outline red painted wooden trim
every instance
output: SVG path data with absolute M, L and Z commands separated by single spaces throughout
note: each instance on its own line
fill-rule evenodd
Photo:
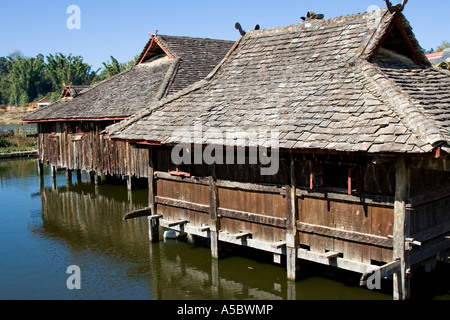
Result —
M 147 49 L 145 53 L 139 62 L 138 65 L 140 65 L 145 57 L 152 46 L 153 44 L 155 39 L 154 38 L 151 34 L 150 37 L 151 35 L 151 42 Z
M 77 118 L 61 119 L 55 119 L 37 120 L 23 121 L 23 123 L 37 123 L 56 122 L 65 122 L 84 121 L 117 121 L 115 120 L 121 121 L 127 119 L 127 117 L 120 117 L 115 118 L 83 118 L 75 119 Z

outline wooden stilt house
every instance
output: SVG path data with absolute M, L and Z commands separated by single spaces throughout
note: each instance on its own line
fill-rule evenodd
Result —
M 423 53 L 405 16 L 398 10 L 383 10 L 323 20 L 307 18 L 302 24 L 248 32 L 238 40 L 223 62 L 206 78 L 164 102 L 154 104 L 138 115 L 106 129 L 112 139 L 149 147 L 149 207 L 126 217 L 150 216 L 150 231 L 155 235 L 158 226 L 209 238 L 213 256 L 219 256 L 219 243 L 227 242 L 272 252 L 276 261 L 285 256 L 289 278 L 294 279 L 302 259 L 361 273 L 363 282 L 393 276 L 395 300 L 409 297 L 409 281 L 413 267 L 420 264 L 431 267 L 436 260 L 446 260 L 450 246 L 450 175 L 447 161 L 450 137 L 450 73 L 432 68 Z
M 54 169 L 83 170 L 99 176 L 108 175 L 119 175 L 128 179 L 147 177 L 148 161 L 148 153 L 131 147 L 130 144 L 118 141 L 111 141 L 102 132 L 107 126 L 124 119 L 145 108 L 152 102 L 161 100 L 203 78 L 222 60 L 234 42 L 218 40 L 157 35 L 151 38 L 140 55 L 137 64 L 133 67 L 90 88 L 77 91 L 78 86 L 69 86 L 64 90 L 62 99 L 25 117 L 24 122 L 38 124 L 39 161 L 52 165 Z

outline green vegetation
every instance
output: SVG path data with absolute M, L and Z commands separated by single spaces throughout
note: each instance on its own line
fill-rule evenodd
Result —
M 12 135 L 0 135 L 0 154 L 31 151 L 36 150 L 37 146 L 37 141 L 35 137 L 28 137 L 24 134 L 20 133 L 16 133 Z
M 35 101 L 44 97 L 49 97 L 53 102 L 60 98 L 61 93 L 65 87 L 71 84 L 76 85 L 90 85 L 96 82 L 103 80 L 127 69 L 134 65 L 136 58 L 126 63 L 119 63 L 115 58 L 111 56 L 112 62 L 104 62 L 104 70 L 92 70 L 91 66 L 83 61 L 82 56 L 65 55 L 61 53 L 51 54 L 45 57 L 41 54 L 35 57 L 25 57 L 18 51 L 15 52 L 6 57 L 0 57 L 0 105 L 12 105 L 24 107 L 31 101 Z

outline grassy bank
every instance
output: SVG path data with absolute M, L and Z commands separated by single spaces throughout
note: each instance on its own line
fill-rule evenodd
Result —
M 12 135 L 4 136 L 0 135 L 0 154 L 14 153 L 19 152 L 33 151 L 37 149 L 37 139 L 34 137 L 28 137 L 24 134 L 16 133 Z
M 0 110 L 0 124 L 5 124 L 5 125 L 9 124 L 13 125 L 22 124 L 22 118 L 26 116 L 29 112 L 26 112 L 19 108 L 17 109 L 8 111 L 2 110 Z

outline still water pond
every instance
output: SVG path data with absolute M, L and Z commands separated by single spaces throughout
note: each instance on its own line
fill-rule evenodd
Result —
M 0 133 L 6 131 L 8 131 L 12 130 L 15 132 L 23 132 L 27 133 L 29 132 L 33 132 L 37 131 L 37 126 L 34 124 L 0 124 Z
M 80 183 L 75 175 L 71 184 L 67 183 L 65 173 L 59 173 L 53 181 L 47 169 L 42 180 L 38 178 L 36 160 L 0 161 L 0 299 L 48 299 L 83 300 L 87 299 L 208 300 L 236 299 L 267 300 L 289 299 L 306 300 L 392 299 L 389 286 L 385 292 L 373 291 L 358 287 L 358 276 L 346 273 L 339 273 L 316 266 L 305 267 L 300 280 L 294 283 L 287 281 L 285 268 L 272 263 L 270 258 L 261 253 L 228 249 L 224 258 L 218 261 L 211 258 L 207 245 L 193 245 L 185 241 L 169 240 L 154 244 L 149 244 L 146 218 L 123 221 L 124 213 L 147 206 L 147 190 L 128 192 L 125 187 L 116 185 L 94 186 L 83 174 Z M 66 283 L 68 278 L 67 267 L 77 265 L 81 271 L 81 290 L 69 290 Z M 449 298 L 448 289 L 433 298 Z

